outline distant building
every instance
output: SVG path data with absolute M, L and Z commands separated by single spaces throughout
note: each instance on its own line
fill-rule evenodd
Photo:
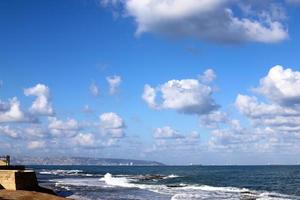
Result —
M 15 190 L 36 190 L 39 188 L 35 172 L 31 170 L 25 170 L 25 166 L 17 165 L 10 165 L 10 156 L 6 155 L 7 156 L 0 156 L 0 189 Z
M 4 156 L 0 156 L 0 166 L 10 166 L 10 156 L 8 155 Z

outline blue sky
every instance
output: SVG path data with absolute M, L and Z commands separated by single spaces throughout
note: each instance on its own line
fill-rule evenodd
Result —
M 260 164 L 275 163 L 288 164 L 300 162 L 297 156 L 300 149 L 300 125 L 295 122 L 299 119 L 300 87 L 299 65 L 300 29 L 298 22 L 300 5 L 299 1 L 230 1 L 189 0 L 183 5 L 181 0 L 165 1 L 144 0 L 104 1 L 85 0 L 41 1 L 35 0 L 21 1 L 0 1 L 0 84 L 0 154 L 51 156 L 60 155 L 70 155 L 158 160 L 170 164 L 202 163 L 207 164 Z M 20 105 L 17 111 L 12 109 L 18 100 Z M 147 92 L 145 85 L 152 89 Z M 154 103 L 152 98 L 156 94 Z

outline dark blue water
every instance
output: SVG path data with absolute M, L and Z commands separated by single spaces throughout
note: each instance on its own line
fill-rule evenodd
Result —
M 142 199 L 156 199 L 160 200 L 171 199 L 230 199 L 300 199 L 300 166 L 175 166 L 150 167 L 116 166 L 111 166 L 107 167 L 99 166 L 30 166 L 38 172 L 38 178 L 42 185 L 50 187 L 60 194 L 75 199 Z

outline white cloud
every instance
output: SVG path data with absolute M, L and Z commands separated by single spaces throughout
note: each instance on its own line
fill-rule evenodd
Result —
M 140 35 L 147 32 L 153 33 L 170 37 L 191 37 L 203 40 L 222 43 L 258 42 L 271 43 L 278 42 L 284 40 L 288 37 L 288 33 L 281 20 L 273 17 L 272 12 L 265 9 L 270 6 L 264 7 L 264 11 L 259 10 L 255 11 L 256 15 L 250 16 L 243 12 L 243 9 L 237 10 L 239 4 L 245 3 L 240 0 L 236 1 L 228 0 L 140 0 L 108 1 L 103 1 L 106 6 L 110 3 L 114 6 L 123 5 L 127 16 L 133 17 L 137 25 L 136 35 Z M 239 12 L 239 17 L 235 14 Z M 261 15 L 262 11 L 265 15 Z
M 48 128 L 52 135 L 57 136 L 71 136 L 75 135 L 80 128 L 78 121 L 74 119 L 68 119 L 65 121 L 59 120 L 55 117 L 49 117 L 48 120 L 49 121 Z
M 234 123 L 229 124 L 229 129 L 220 128 L 213 131 L 213 137 L 209 144 L 215 147 L 222 144 L 223 148 L 240 149 L 247 151 L 275 151 L 299 151 L 300 147 L 298 143 L 300 136 L 300 111 L 299 107 L 300 99 L 300 94 L 298 90 L 300 87 L 300 73 L 291 69 L 285 69 L 281 66 L 275 66 L 270 69 L 268 74 L 260 80 L 260 86 L 252 90 L 258 94 L 261 94 L 263 98 L 258 98 L 254 96 L 243 95 L 239 94 L 236 99 L 235 105 L 238 110 L 251 122 L 250 127 L 246 128 L 234 125 Z
M 256 97 L 252 97 L 245 95 L 240 95 L 240 93 L 237 97 L 235 104 L 238 110 L 245 115 L 252 118 L 261 118 L 269 116 L 270 117 L 277 116 L 275 115 L 292 116 L 299 115 L 299 111 L 292 109 L 288 107 L 283 107 L 279 105 L 275 104 L 273 104 L 259 103 Z
M 100 95 L 100 91 L 99 86 L 94 83 L 92 83 L 89 88 L 90 92 L 93 96 L 99 96 Z
M 166 83 L 155 89 L 154 89 L 147 85 L 145 87 L 143 98 L 150 107 L 155 107 L 162 109 L 172 109 L 177 111 L 181 113 L 202 115 L 207 114 L 214 110 L 218 108 L 218 106 L 215 102 L 212 97 L 213 89 L 209 86 L 201 83 L 195 79 L 184 79 L 182 80 L 171 80 Z M 159 105 L 156 104 L 155 99 L 156 92 L 161 92 L 162 103 Z
M 216 76 L 215 72 L 211 69 L 208 69 L 203 73 L 204 74 L 200 76 L 200 80 L 204 82 L 205 83 L 209 83 L 215 80 Z
M 276 104 L 272 104 L 260 103 L 255 97 L 251 97 L 244 95 L 238 95 L 236 102 L 236 106 L 239 111 L 249 119 L 255 127 L 260 127 L 267 128 L 274 131 L 280 133 L 290 133 L 292 137 L 296 134 L 300 136 L 300 111 L 296 109 L 289 107 L 284 107 L 280 105 Z
M 194 131 L 188 134 L 184 135 L 179 133 L 179 132 L 168 126 L 164 126 L 166 127 L 158 128 L 154 129 L 153 134 L 153 136 L 155 140 L 153 145 L 151 148 L 147 148 L 143 151 L 146 153 L 156 152 L 163 151 L 171 151 L 169 150 L 176 151 L 194 151 L 198 149 L 199 149 L 200 143 L 200 136 L 198 132 Z
M 34 125 L 24 128 L 24 134 L 25 132 L 27 136 L 32 137 L 36 137 L 40 138 L 44 137 L 48 134 L 47 130 L 46 130 L 40 126 L 38 125 Z
M 300 94 L 298 88 L 300 88 L 300 72 L 289 69 L 285 69 L 281 66 L 275 66 L 270 69 L 267 75 L 261 79 L 259 87 L 255 88 L 254 91 L 259 94 L 263 95 L 268 101 L 267 103 L 260 101 L 255 97 L 251 97 L 246 95 L 238 95 L 235 103 L 238 110 L 250 120 L 255 127 L 267 128 L 273 132 L 279 134 L 284 135 L 288 138 L 296 138 L 300 137 Z
M 215 128 L 221 125 L 222 124 L 226 123 L 228 121 L 228 117 L 226 113 L 219 111 L 214 111 L 206 115 L 201 116 L 200 119 L 200 124 L 205 126 L 206 127 L 211 128 Z
M 37 85 L 31 88 L 28 88 L 24 90 L 24 94 L 27 96 L 34 96 L 38 97 L 34 101 L 32 105 L 29 110 L 30 110 L 31 113 L 41 115 L 53 115 L 54 113 L 50 100 L 50 93 L 49 89 L 46 85 L 42 84 L 37 84 Z
M 123 119 L 117 114 L 112 112 L 108 112 L 110 113 L 104 113 L 99 116 L 100 123 L 100 127 L 101 129 L 104 133 L 109 135 L 114 138 L 121 138 L 125 136 L 124 130 L 126 126 Z
M 270 100 L 283 105 L 294 106 L 300 104 L 300 72 L 296 71 L 294 71 L 291 69 L 285 69 L 281 66 L 278 65 L 271 68 L 267 76 L 261 79 L 259 87 L 253 90 L 265 96 Z
M 95 143 L 95 138 L 93 134 L 89 133 L 80 133 L 78 134 L 72 139 L 76 146 L 77 145 L 85 147 L 92 147 Z
M 21 110 L 20 105 L 20 103 L 16 97 L 15 97 L 11 99 L 10 98 L 9 103 L 4 103 L 0 101 L 0 123 L 3 122 L 28 122 L 32 120 L 26 116 L 25 115 Z
M 35 141 L 31 141 L 27 144 L 27 148 L 30 149 L 40 149 L 45 147 L 45 141 L 37 140 Z
M 175 130 L 168 126 L 167 126 L 160 128 L 156 128 L 154 131 L 154 138 L 159 139 L 168 139 L 181 138 L 182 136 Z
M 251 131 L 245 128 L 241 127 L 240 123 L 236 120 L 232 120 L 231 125 L 229 122 L 229 126 L 230 127 L 226 128 L 215 129 L 211 131 L 211 137 L 208 143 L 208 146 L 210 150 L 214 150 L 231 151 L 247 151 L 245 152 L 252 151 L 260 151 L 260 149 L 256 149 L 255 144 L 262 140 L 263 139 L 256 131 L 252 130 Z
M 106 77 L 106 79 L 109 85 L 109 94 L 112 95 L 116 94 L 117 91 L 122 81 L 121 77 L 116 75 L 112 76 L 110 76 Z
M 9 137 L 14 138 L 18 138 L 19 136 L 19 132 L 16 130 L 11 129 L 8 125 L 4 126 L 0 126 L 0 134 L 3 134 Z
M 142 97 L 142 98 L 147 104 L 150 108 L 155 108 L 157 107 L 156 100 L 155 101 L 156 97 L 156 92 L 154 88 L 153 88 L 149 85 L 145 85 L 144 87 L 144 91 Z

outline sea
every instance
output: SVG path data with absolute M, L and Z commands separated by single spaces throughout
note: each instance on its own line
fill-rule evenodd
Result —
M 36 170 L 38 179 L 41 185 L 52 189 L 58 194 L 65 197 L 77 200 L 145 200 L 212 200 L 225 199 L 236 200 L 240 199 L 245 200 L 265 200 L 300 199 L 300 166 L 29 166 L 29 168 Z

